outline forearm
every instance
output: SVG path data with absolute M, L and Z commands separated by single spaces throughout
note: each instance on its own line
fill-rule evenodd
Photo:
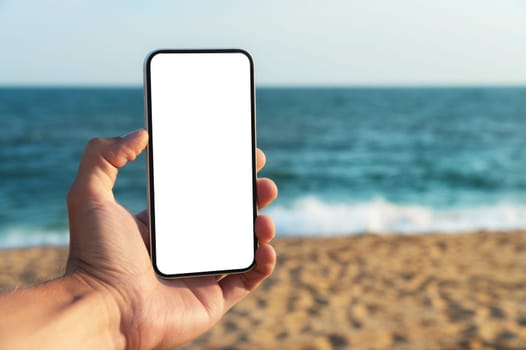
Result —
M 38 348 L 45 349 L 49 348 L 58 349 L 121 349 L 125 347 L 125 339 L 121 332 L 119 311 L 110 294 L 100 290 L 96 290 L 86 284 L 79 278 L 75 276 L 67 276 L 39 286 L 0 294 L 0 349 L 33 349 Z

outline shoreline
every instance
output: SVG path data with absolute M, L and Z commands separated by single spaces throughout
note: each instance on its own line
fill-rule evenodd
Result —
M 526 231 L 504 232 L 444 233 L 409 235 L 384 235 L 372 234 L 322 237 L 278 237 L 274 244 L 278 254 L 278 263 L 274 274 L 250 296 L 230 311 L 213 329 L 182 349 L 309 349 L 476 349 L 521 349 L 526 343 Z M 58 276 L 63 272 L 67 251 L 66 247 L 35 247 L 29 248 L 0 250 L 0 289 L 17 288 Z
M 390 237 L 412 237 L 442 235 L 460 235 L 483 234 L 509 234 L 522 233 L 526 232 L 526 228 L 513 228 L 511 229 L 482 229 L 460 230 L 444 230 L 440 231 L 436 230 L 414 232 L 380 231 L 365 231 L 348 233 L 332 232 L 328 232 L 316 234 L 308 233 L 287 233 L 283 234 L 277 233 L 273 242 L 277 240 L 300 239 L 310 240 L 329 239 L 336 239 L 348 237 L 362 237 L 367 236 Z M 21 243 L 11 244 L 4 245 L 0 244 L 0 255 L 5 252 L 14 251 L 21 251 L 35 249 L 60 249 L 67 248 L 69 237 L 69 233 L 63 233 L 66 237 L 64 240 L 29 244 L 25 245 Z

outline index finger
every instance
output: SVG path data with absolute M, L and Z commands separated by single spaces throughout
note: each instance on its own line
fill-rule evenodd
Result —
M 263 151 L 262 151 L 258 148 L 256 148 L 256 171 L 259 172 L 264 166 L 266 162 L 266 157 Z

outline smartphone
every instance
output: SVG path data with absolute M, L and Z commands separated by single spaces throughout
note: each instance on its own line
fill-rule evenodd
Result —
M 146 118 L 149 140 L 147 153 L 148 175 L 148 201 L 151 257 L 154 269 L 159 276 L 169 278 L 242 272 L 249 270 L 255 264 L 255 252 L 257 245 L 254 229 L 256 215 L 255 132 L 255 108 L 254 67 L 252 58 L 246 51 L 235 49 L 215 50 L 157 50 L 147 56 L 144 69 Z

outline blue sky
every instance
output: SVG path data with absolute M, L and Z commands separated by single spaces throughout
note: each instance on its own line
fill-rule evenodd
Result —
M 142 80 L 142 64 L 146 53 L 157 48 L 241 47 L 251 52 L 256 60 L 256 82 L 260 85 L 421 85 L 526 84 L 526 0 L 396 0 L 364 0 L 216 1 L 152 1 L 148 2 L 113 0 L 0 0 L 0 85 L 47 85 L 140 85 Z

